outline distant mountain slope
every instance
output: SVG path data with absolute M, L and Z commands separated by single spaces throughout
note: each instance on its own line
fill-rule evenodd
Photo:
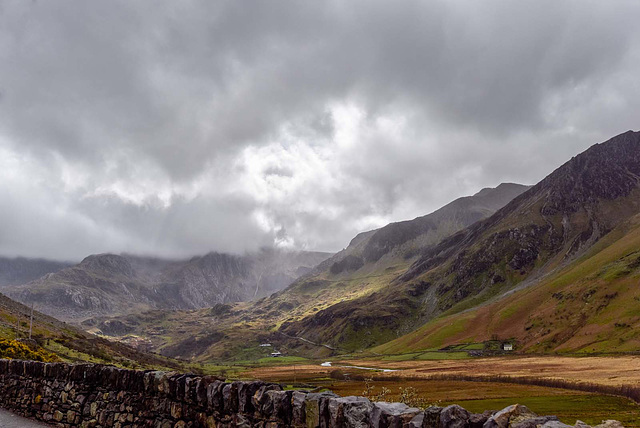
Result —
M 21 257 L 12 258 L 0 257 L 0 286 L 12 284 L 22 284 L 39 278 L 47 274 L 56 272 L 72 265 L 71 263 L 61 262 L 43 259 L 33 259 Z
M 584 254 L 605 235 L 640 211 L 640 133 L 630 131 L 591 148 L 567 162 L 535 186 L 515 199 L 486 220 L 481 221 L 425 250 L 419 259 L 390 285 L 373 295 L 337 304 L 301 321 L 285 326 L 284 331 L 292 335 L 299 335 L 318 341 L 347 345 L 350 350 L 380 343 L 408 332 L 445 311 L 456 312 L 470 308 L 519 286 L 524 287 L 562 268 Z
M 284 290 L 266 298 L 246 304 L 202 310 L 194 314 L 181 312 L 156 312 L 122 317 L 112 320 L 102 318 L 96 321 L 96 328 L 104 333 L 118 335 L 134 332 L 151 339 L 159 350 L 173 356 L 204 358 L 229 354 L 231 349 L 244 348 L 258 340 L 265 340 L 283 345 L 292 324 L 316 319 L 315 314 L 361 299 L 373 299 L 396 278 L 407 270 L 424 250 L 436 244 L 443 238 L 465 227 L 479 219 L 485 218 L 530 187 L 516 184 L 502 184 L 493 189 L 484 189 L 473 196 L 460 198 L 431 214 L 408 221 L 388 225 L 380 229 L 359 234 L 346 249 L 325 261 L 310 273 L 300 278 Z M 293 338 L 289 346 L 314 346 Z M 370 312 L 371 317 L 383 316 L 382 312 Z M 328 351 L 324 346 L 310 351 Z M 181 338 L 174 334 L 181 331 Z
M 2 292 L 17 300 L 29 304 L 34 303 L 39 310 L 66 320 L 80 320 L 94 316 L 124 314 L 158 308 L 171 309 L 192 309 L 224 303 L 246 300 L 267 295 L 284 287 L 331 255 L 325 253 L 264 250 L 256 254 L 241 256 L 215 253 L 180 261 L 125 255 L 102 254 L 89 256 L 79 264 L 48 275 L 24 285 L 1 287 Z

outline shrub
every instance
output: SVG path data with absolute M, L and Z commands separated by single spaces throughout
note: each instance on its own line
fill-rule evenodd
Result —
M 50 362 L 59 361 L 59 358 L 55 354 L 48 352 L 41 348 L 34 350 L 25 344 L 16 340 L 4 339 L 0 339 L 0 358 L 18 359 L 39 361 L 46 362 Z

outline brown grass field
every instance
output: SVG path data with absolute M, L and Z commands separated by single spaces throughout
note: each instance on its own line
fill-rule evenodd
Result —
M 627 385 L 640 386 L 640 357 L 633 356 L 613 357 L 573 357 L 551 356 L 529 356 L 525 357 L 502 357 L 460 360 L 402 361 L 398 362 L 386 361 L 350 361 L 352 365 L 390 369 L 400 369 L 400 372 L 383 373 L 379 376 L 402 375 L 408 377 L 427 377 L 436 374 L 460 374 L 482 376 L 489 376 L 502 375 L 514 377 L 535 377 L 561 379 L 579 382 L 588 382 L 606 385 Z
M 375 377 L 427 378 L 436 375 L 457 375 L 529 377 L 560 379 L 578 382 L 588 382 L 606 385 L 627 385 L 640 386 L 640 357 L 633 356 L 613 357 L 573 357 L 551 356 L 533 356 L 517 357 L 498 357 L 461 360 L 392 361 L 372 360 L 351 360 L 334 362 L 332 367 L 321 367 L 317 365 L 297 365 L 294 370 L 303 377 L 328 377 L 329 373 L 341 365 L 348 365 L 397 370 L 393 372 L 375 372 Z M 279 367 L 265 367 L 252 370 L 246 373 L 253 377 L 267 379 L 287 379 L 293 375 L 293 366 L 281 366 Z

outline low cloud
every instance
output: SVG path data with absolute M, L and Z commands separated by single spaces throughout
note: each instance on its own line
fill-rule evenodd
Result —
M 635 22 L 640 6 L 632 1 L 616 3 L 616 8 L 598 1 L 385 2 L 381 1 L 330 2 L 184 2 L 161 5 L 152 1 L 62 2 L 0 0 L 0 246 L 0 254 L 77 259 L 94 252 L 121 251 L 183 257 L 212 250 L 241 252 L 268 245 L 338 251 L 358 232 L 427 213 L 455 198 L 504 181 L 534 183 L 575 154 L 618 133 L 637 128 L 637 113 L 640 109 L 640 35 Z

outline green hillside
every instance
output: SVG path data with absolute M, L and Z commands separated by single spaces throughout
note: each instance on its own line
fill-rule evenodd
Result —
M 640 289 L 638 285 L 640 278 L 640 216 L 636 216 L 615 229 L 591 248 L 589 252 L 559 271 L 541 280 L 534 285 L 470 310 L 455 307 L 412 333 L 375 348 L 375 352 L 392 354 L 444 347 L 456 344 L 485 342 L 493 339 L 514 342 L 518 351 L 527 352 L 636 352 L 640 350 Z

